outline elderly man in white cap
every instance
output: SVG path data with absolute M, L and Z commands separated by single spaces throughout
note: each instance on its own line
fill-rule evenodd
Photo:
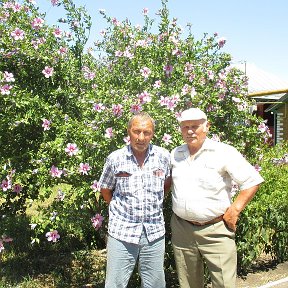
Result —
M 236 279 L 237 254 L 235 240 L 236 223 L 241 212 L 254 196 L 260 185 L 264 180 L 251 164 L 232 146 L 212 140 L 206 137 L 210 126 L 205 113 L 196 107 L 183 111 L 179 119 L 180 127 L 183 139 L 186 143 L 174 149 L 171 153 L 172 175 L 173 183 L 172 187 L 173 215 L 171 219 L 172 241 L 180 288 L 204 288 L 203 258 L 206 263 L 210 273 L 213 287 L 219 287 L 231 288 L 236 286 Z M 238 184 L 239 192 L 232 203 L 231 191 L 234 183 Z

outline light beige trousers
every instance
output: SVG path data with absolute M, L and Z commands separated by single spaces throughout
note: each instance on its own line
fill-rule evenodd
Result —
M 195 226 L 173 214 L 171 219 L 172 239 L 173 248 L 179 282 L 181 288 L 204 288 L 204 273 L 203 258 L 206 263 L 211 277 L 213 288 L 236 288 L 237 252 L 235 242 L 235 234 L 229 229 L 227 229 L 223 221 L 213 224 L 201 226 Z

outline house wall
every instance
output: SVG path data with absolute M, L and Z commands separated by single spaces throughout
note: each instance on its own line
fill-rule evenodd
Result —
M 277 111 L 277 125 L 276 129 L 277 131 L 276 139 L 276 143 L 279 143 L 284 141 L 288 141 L 288 106 L 286 102 L 283 106 L 282 104 Z
M 288 141 L 288 105 L 287 103 L 283 103 L 285 104 L 280 108 L 282 109 L 279 109 L 283 115 L 282 119 L 283 121 L 283 140 L 284 140 Z

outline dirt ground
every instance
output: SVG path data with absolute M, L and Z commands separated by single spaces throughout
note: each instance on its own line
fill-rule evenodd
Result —
M 240 277 L 238 275 L 236 282 L 236 287 L 239 288 L 288 288 L 288 261 L 283 263 L 278 263 L 274 261 L 270 258 L 262 255 L 260 259 L 249 269 L 249 273 L 247 275 Z M 277 282 L 282 279 L 286 281 L 283 283 L 276 284 L 272 282 Z M 206 288 L 211 288 L 212 286 L 211 284 Z
M 268 287 L 268 283 L 273 282 L 288 277 L 288 262 L 281 263 L 277 265 L 277 264 L 270 261 L 263 261 L 254 266 L 247 275 L 242 277 L 243 278 L 237 277 L 237 288 L 253 288 L 260 287 L 266 285 Z M 285 283 L 280 284 L 269 287 L 281 288 L 288 287 L 288 283 L 286 280 Z

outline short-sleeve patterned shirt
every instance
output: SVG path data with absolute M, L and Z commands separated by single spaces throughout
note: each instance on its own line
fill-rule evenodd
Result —
M 170 174 L 170 154 L 166 149 L 150 144 L 146 156 L 143 167 L 139 166 L 132 152 L 130 144 L 124 147 L 111 153 L 107 158 L 99 182 L 100 188 L 112 189 L 113 193 L 112 199 L 109 205 L 109 215 L 108 234 L 115 238 L 126 242 L 138 244 L 144 226 L 149 242 L 153 241 L 161 237 L 165 234 L 165 229 L 163 213 L 164 185 L 164 181 Z

